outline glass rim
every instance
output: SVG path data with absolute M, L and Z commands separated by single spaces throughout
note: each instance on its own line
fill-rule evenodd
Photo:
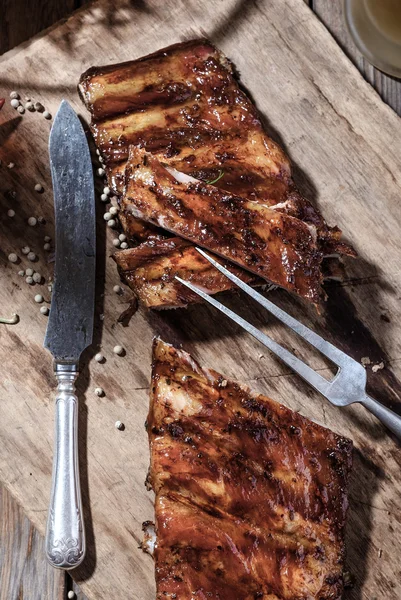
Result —
M 350 14 L 350 11 L 355 0 L 343 0 L 343 8 L 345 24 L 350 35 L 357 48 L 370 64 L 384 73 L 390 76 L 400 79 L 401 77 L 401 59 L 399 65 L 395 65 L 382 59 L 373 53 L 362 39 L 355 27 L 354 22 Z M 395 43 L 389 40 L 378 30 L 378 34 L 386 40 L 386 43 L 398 48 L 401 58 L 401 45 Z

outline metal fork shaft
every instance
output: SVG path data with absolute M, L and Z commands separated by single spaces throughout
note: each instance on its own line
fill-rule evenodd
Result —
M 366 394 L 366 396 L 359 402 L 367 409 L 376 417 L 391 431 L 401 440 L 401 416 L 392 411 L 384 406 L 373 398 Z
M 327 397 L 329 383 L 327 380 L 298 358 L 285 348 L 279 344 L 224 305 L 198 288 L 188 281 L 184 280 L 175 275 L 175 279 L 200 296 L 206 301 L 238 324 L 280 358 L 286 364 L 297 373 L 318 391 Z

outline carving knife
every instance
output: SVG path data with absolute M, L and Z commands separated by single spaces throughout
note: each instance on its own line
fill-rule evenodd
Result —
M 73 569 L 81 563 L 85 554 L 85 538 L 78 464 L 78 399 L 75 393 L 75 383 L 78 373 L 80 355 L 92 342 L 95 293 L 95 200 L 92 164 L 85 133 L 78 117 L 67 101 L 63 100 L 56 115 L 50 134 L 49 145 L 50 162 L 54 196 L 55 220 L 55 277 L 49 318 L 44 345 L 53 355 L 55 375 L 58 385 L 55 403 L 55 429 L 52 486 L 45 543 L 47 560 L 55 567 L 63 569 Z

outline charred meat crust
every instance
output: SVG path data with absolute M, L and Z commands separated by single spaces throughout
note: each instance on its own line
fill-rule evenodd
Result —
M 157 589 L 157 598 L 174 597 L 190 600 L 196 592 L 222 600 L 242 599 L 291 600 L 300 598 L 340 600 L 343 588 L 344 529 L 347 507 L 347 489 L 352 460 L 352 442 L 314 423 L 264 396 L 258 395 L 210 370 L 203 370 L 188 354 L 156 339 L 153 348 L 152 382 L 148 423 L 151 457 L 150 480 L 156 495 L 155 509 L 157 541 L 155 553 Z
M 126 186 L 122 206 L 124 210 L 208 249 L 216 253 L 272 283 L 298 294 L 318 305 L 321 292 L 321 276 L 320 267 L 322 256 L 308 226 L 299 220 L 253 201 L 229 194 L 213 186 L 198 182 L 185 183 L 176 180 L 160 163 L 157 158 L 141 149 L 131 147 L 130 159 L 126 169 Z
M 212 181 L 219 189 L 271 207 L 275 210 L 303 221 L 315 231 L 317 245 L 322 255 L 343 254 L 355 255 L 354 249 L 340 240 L 341 230 L 327 226 L 318 210 L 297 191 L 292 180 L 290 162 L 281 148 L 266 135 L 258 112 L 236 80 L 230 61 L 205 38 L 174 45 L 134 61 L 105 67 L 93 67 L 83 74 L 79 83 L 79 92 L 92 117 L 91 130 L 103 158 L 109 185 L 120 197 L 123 192 L 125 168 L 130 144 L 143 147 L 165 164 L 205 182 Z M 155 242 L 169 236 L 162 228 L 144 222 L 125 211 L 120 211 L 120 221 L 131 243 L 136 244 L 150 239 Z M 153 295 L 157 304 L 168 305 L 171 297 L 163 299 L 163 290 L 158 287 Z M 183 259 L 181 275 L 184 279 L 191 277 L 191 272 L 185 272 Z M 189 247 L 185 251 L 191 264 L 191 251 Z M 134 288 L 136 280 L 130 277 L 130 285 Z M 211 287 L 216 290 L 221 277 Z M 166 269 L 175 269 L 166 262 Z
M 174 307 L 186 306 L 190 303 L 199 302 L 199 296 L 193 293 L 175 280 L 175 276 L 183 276 L 194 284 L 211 294 L 235 288 L 233 284 L 200 255 L 191 243 L 181 238 L 171 238 L 157 241 L 149 239 L 137 247 L 116 252 L 113 257 L 117 264 L 121 276 L 135 292 L 142 304 L 148 308 L 159 309 Z M 251 274 L 231 265 L 231 270 L 244 281 L 252 285 L 262 284 L 263 280 L 259 279 Z
M 338 240 L 338 232 L 328 227 L 319 212 L 297 192 L 292 181 L 290 163 L 282 149 L 265 133 L 257 110 L 237 83 L 229 60 L 207 40 L 201 39 L 174 45 L 142 58 L 118 65 L 92 68 L 82 75 L 79 85 L 80 95 L 93 117 L 91 128 L 96 142 L 105 160 L 110 183 L 122 193 L 122 175 L 130 143 L 141 146 L 178 170 L 205 181 L 212 181 L 224 170 L 224 176 L 215 184 L 220 188 L 247 198 L 278 206 L 277 210 L 281 210 L 317 225 L 322 242 Z

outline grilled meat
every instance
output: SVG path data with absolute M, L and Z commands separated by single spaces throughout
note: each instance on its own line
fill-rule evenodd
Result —
M 317 226 L 319 243 L 333 251 L 339 241 L 340 231 L 336 228 L 329 228 L 318 211 L 296 191 L 292 179 L 289 159 L 278 145 L 265 133 L 258 112 L 239 86 L 233 75 L 232 65 L 224 55 L 206 40 L 200 39 L 174 45 L 137 60 L 117 65 L 92 68 L 82 75 L 79 85 L 80 94 L 92 116 L 91 128 L 97 146 L 105 160 L 110 185 L 121 195 L 123 189 L 125 163 L 131 143 L 137 145 L 156 155 L 163 163 L 203 181 L 212 181 L 222 175 L 214 184 L 221 189 L 266 204 L 275 206 L 275 210 L 287 213 Z M 344 245 L 339 251 L 352 253 L 351 249 Z
M 255 201 L 243 199 L 188 177 L 178 173 L 173 174 L 161 165 L 157 158 L 132 145 L 126 169 L 126 187 L 121 206 L 125 211 L 207 248 L 276 285 L 286 288 L 315 303 L 319 302 L 321 277 L 320 266 L 322 255 L 317 247 L 315 228 L 295 218 L 276 211 Z
M 154 551 L 158 599 L 171 598 L 190 600 L 196 597 L 224 600 L 341 600 L 343 587 L 344 529 L 347 506 L 347 485 L 352 459 L 352 443 L 264 396 L 257 395 L 211 370 L 204 370 L 187 354 L 157 339 L 154 344 L 150 410 L 147 424 L 150 442 L 151 462 L 148 480 L 155 492 L 156 542 Z
M 140 59 L 117 65 L 92 68 L 82 75 L 79 85 L 80 94 L 92 116 L 91 128 L 98 148 L 104 159 L 109 185 L 120 197 L 123 193 L 125 169 L 130 143 L 142 147 L 156 156 L 162 163 L 205 182 L 214 182 L 215 187 L 272 208 L 314 226 L 316 231 L 316 245 L 323 254 L 355 254 L 351 247 L 340 241 L 340 229 L 328 227 L 321 215 L 296 189 L 292 180 L 289 160 L 281 148 L 266 135 L 258 113 L 235 79 L 232 66 L 225 56 L 206 40 L 202 39 L 174 45 Z M 123 208 L 118 216 L 131 243 L 141 242 L 150 238 L 154 242 L 166 237 L 162 229 L 145 223 Z M 181 276 L 185 279 L 191 277 L 191 272 L 185 270 L 185 263 L 192 264 L 191 251 L 188 245 L 181 261 Z M 154 293 L 165 306 L 170 303 L 170 287 L 163 298 L 163 290 L 155 289 Z M 141 291 L 135 288 L 135 281 L 131 278 L 130 285 L 141 295 Z M 217 291 L 221 276 L 211 287 Z M 155 249 L 156 254 L 163 253 L 166 248 L 162 244 L 160 252 Z M 175 267 L 166 261 L 166 269 Z
M 179 237 L 156 241 L 149 239 L 137 247 L 116 252 L 113 257 L 118 265 L 120 274 L 126 282 L 136 293 L 142 304 L 148 308 L 160 309 L 184 306 L 200 301 L 199 296 L 193 293 L 175 280 L 175 276 L 183 276 L 194 284 L 211 294 L 235 288 L 233 284 L 210 264 L 205 258 L 200 255 L 191 243 Z M 244 281 L 252 285 L 264 282 L 251 274 L 238 268 L 230 266 L 231 270 Z

